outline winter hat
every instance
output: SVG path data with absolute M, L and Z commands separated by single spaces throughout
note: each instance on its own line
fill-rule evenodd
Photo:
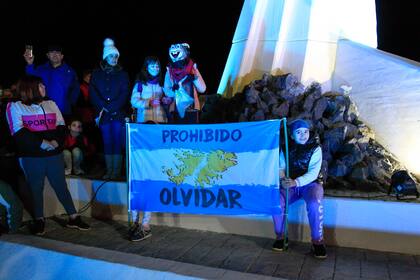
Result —
M 108 38 L 107 37 L 104 41 L 103 59 L 105 59 L 108 55 L 113 54 L 120 55 L 118 50 L 114 45 L 114 41 L 112 39 Z
M 289 129 L 290 127 L 291 132 L 293 132 L 298 129 L 301 128 L 305 128 L 310 129 L 310 126 L 307 121 L 306 121 L 302 119 L 297 119 L 295 120 L 289 124 Z

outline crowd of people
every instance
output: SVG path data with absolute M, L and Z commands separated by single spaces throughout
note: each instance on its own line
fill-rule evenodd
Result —
M 26 62 L 26 75 L 18 81 L 15 95 L 2 102 L 1 111 L 2 141 L 1 158 L 9 161 L 18 160 L 15 164 L 8 164 L 9 170 L 24 177 L 31 194 L 28 208 L 34 219 L 32 230 L 37 235 L 44 235 L 45 223 L 43 208 L 43 197 L 44 181 L 46 176 L 69 217 L 67 227 L 86 230 L 90 228 L 80 217 L 75 208 L 66 184 L 65 175 L 84 175 L 89 167 L 86 158 L 97 159 L 98 154 L 103 155 L 105 166 L 102 178 L 106 180 L 117 180 L 122 178 L 123 158 L 125 147 L 125 123 L 131 121 L 139 123 L 160 124 L 164 123 L 185 124 L 199 123 L 200 103 L 198 96 L 206 91 L 206 85 L 195 62 L 190 57 L 190 46 L 185 43 L 172 44 L 169 49 L 169 62 L 163 75 L 160 59 L 153 56 L 146 57 L 132 87 L 130 96 L 130 83 L 128 74 L 118 62 L 120 54 L 112 39 L 107 38 L 104 42 L 102 58 L 97 69 L 85 71 L 80 83 L 74 70 L 65 62 L 62 47 L 55 45 L 49 46 L 47 52 L 48 62 L 35 67 L 35 58 L 30 48 L 23 55 Z M 323 210 L 322 206 L 323 188 L 319 182 L 322 154 L 320 146 L 310 134 L 309 124 L 302 119 L 291 124 L 291 148 L 290 152 L 291 172 L 286 177 L 284 154 L 280 153 L 280 173 L 282 190 L 279 195 L 283 210 L 287 197 L 290 204 L 302 197 L 306 202 L 312 237 L 312 250 L 317 258 L 326 258 L 326 252 L 323 240 Z M 10 193 L 10 188 L 15 190 L 18 196 L 22 197 L 22 192 L 16 189 L 16 177 L 1 176 L 0 204 L 5 206 L 11 221 L 11 213 L 17 212 L 21 217 L 21 211 L 15 210 L 17 198 Z M 141 212 L 133 211 L 134 222 L 129 231 L 129 240 L 139 241 L 151 236 L 150 212 L 144 212 L 140 222 Z M 284 238 L 284 214 L 273 215 L 275 232 L 277 237 L 272 250 L 283 251 L 287 242 Z M 9 230 L 15 231 L 19 226 L 9 220 Z M 291 196 L 284 195 L 287 188 Z

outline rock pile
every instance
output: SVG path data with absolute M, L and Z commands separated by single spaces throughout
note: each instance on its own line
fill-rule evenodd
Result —
M 203 112 L 202 121 L 209 123 L 254 121 L 287 118 L 288 122 L 298 118 L 305 119 L 311 123 L 314 131 L 319 137 L 322 144 L 323 156 L 323 164 L 322 171 L 326 180 L 326 188 L 343 189 L 353 189 L 367 191 L 387 191 L 393 172 L 405 168 L 395 157 L 376 141 L 374 132 L 359 119 L 359 114 L 355 105 L 348 94 L 343 93 L 329 92 L 322 93 L 320 84 L 315 82 L 305 88 L 292 73 L 275 77 L 265 73 L 261 79 L 254 81 L 229 100 L 216 95 L 207 99 Z

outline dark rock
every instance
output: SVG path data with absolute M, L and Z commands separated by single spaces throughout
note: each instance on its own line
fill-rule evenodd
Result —
M 269 90 L 266 88 L 265 87 L 263 91 L 260 95 L 261 98 L 268 106 L 273 105 L 278 103 L 278 101 L 274 93 Z
M 358 119 L 359 115 L 359 113 L 355 104 L 353 101 L 352 102 L 349 96 L 349 104 L 347 108 L 344 113 L 344 119 L 346 122 L 353 123 Z
M 261 110 L 257 110 L 253 116 L 251 118 L 252 121 L 260 121 L 265 120 L 265 116 L 263 110 L 259 109 Z
M 273 115 L 278 116 L 280 118 L 287 117 L 287 116 L 289 112 L 289 103 L 286 101 L 278 105 L 273 106 L 272 111 L 271 111 Z
M 263 101 L 260 99 L 258 99 L 256 105 L 257 103 L 257 109 L 259 109 L 263 111 L 264 113 L 268 113 L 269 112 L 269 108 L 267 104 Z
M 316 99 L 312 112 L 313 110 L 313 119 L 316 120 L 320 120 L 323 116 L 324 112 L 326 109 L 328 105 L 328 101 L 327 98 L 323 97 L 322 97 L 317 100 Z
M 351 169 L 339 160 L 335 160 L 329 165 L 328 174 L 330 176 L 338 177 L 342 177 L 348 175 L 351 170 Z
M 369 170 L 368 166 L 364 162 L 360 162 L 353 167 L 350 176 L 350 178 L 356 181 L 366 181 L 368 178 L 369 174 Z
M 246 98 L 246 102 L 249 104 L 256 104 L 260 99 L 260 95 L 259 97 L 260 92 L 254 87 L 249 87 L 244 90 L 244 91 Z
M 337 190 L 352 189 L 353 187 L 353 185 L 345 179 L 341 177 L 339 177 L 331 176 L 330 173 L 326 184 L 326 188 L 331 189 L 339 189 Z

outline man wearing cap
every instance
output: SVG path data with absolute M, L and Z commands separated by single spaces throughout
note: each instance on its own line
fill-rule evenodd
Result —
M 68 120 L 71 115 L 71 105 L 75 103 L 79 95 L 80 91 L 79 83 L 75 71 L 63 61 L 64 56 L 61 47 L 57 45 L 48 46 L 47 56 L 48 60 L 45 64 L 34 67 L 34 57 L 31 51 L 25 51 L 24 58 L 27 64 L 26 69 L 26 74 L 38 76 L 43 79 L 43 83 L 46 87 L 47 96 L 55 102 L 59 108 L 65 120 Z

